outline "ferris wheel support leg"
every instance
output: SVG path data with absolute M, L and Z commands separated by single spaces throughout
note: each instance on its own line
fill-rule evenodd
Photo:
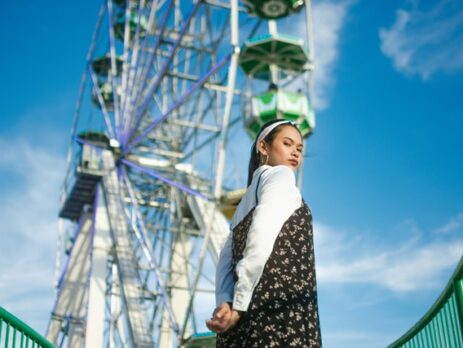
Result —
M 188 306 L 186 312 L 187 314 L 184 318 L 182 328 L 181 337 L 186 337 L 186 334 L 188 334 L 188 313 L 192 313 L 191 312 L 196 291 L 200 278 L 204 263 L 205 258 L 209 243 L 211 233 L 213 228 L 215 217 L 217 210 L 215 209 L 209 213 L 210 215 L 206 217 L 207 224 L 204 233 L 204 240 L 200 251 L 199 264 L 197 268 L 196 274 L 191 288 L 192 290 L 189 297 Z
M 56 249 L 57 249 L 55 259 L 55 297 L 57 296 L 57 292 L 59 284 L 60 273 L 61 267 L 61 261 L 62 245 L 62 241 L 64 233 L 64 223 L 63 219 L 60 218 L 58 221 L 58 231 Z
M 97 188 L 95 207 L 96 205 L 92 254 L 92 269 L 90 278 L 89 293 L 87 323 L 86 327 L 85 344 L 85 348 L 100 348 L 104 346 L 105 301 L 107 286 L 106 280 L 108 256 L 109 251 L 111 246 L 108 215 L 102 190 L 101 183 Z
M 71 249 L 70 254 L 59 282 L 59 286 L 56 299 L 52 313 L 52 317 L 47 330 L 47 339 L 57 345 L 59 341 L 63 339 L 66 334 L 70 347 L 82 345 L 82 333 L 84 325 L 85 306 L 88 289 L 87 282 L 90 269 L 90 256 L 91 240 L 92 218 L 91 214 L 84 214 L 81 218 L 76 235 L 76 239 Z
M 184 322 L 186 315 L 185 309 L 188 305 L 190 298 L 190 291 L 188 290 L 191 286 L 189 278 L 189 273 L 190 269 L 189 264 L 185 265 L 185 260 L 189 259 L 191 251 L 191 242 L 189 237 L 184 233 L 180 233 L 172 245 L 172 255 L 169 285 L 172 287 L 170 293 L 170 300 L 174 316 L 178 323 Z M 172 329 L 168 316 L 167 310 L 165 310 L 162 331 L 159 343 L 159 348 L 171 348 L 174 340 L 174 332 Z M 189 328 L 187 324 L 183 332 L 189 334 Z M 180 334 L 181 337 L 185 337 L 184 335 Z

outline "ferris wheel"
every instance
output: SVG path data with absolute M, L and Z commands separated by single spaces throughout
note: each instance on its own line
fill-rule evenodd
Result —
M 219 0 L 186 1 L 108 0 L 102 4 L 87 57 L 71 133 L 67 170 L 62 191 L 56 266 L 56 296 L 46 337 L 58 347 L 212 347 L 215 337 L 206 331 L 204 323 L 214 306 L 214 272 L 221 248 L 229 232 L 229 220 L 244 191 L 244 179 L 236 176 L 236 166 L 244 174 L 248 152 L 243 153 L 238 145 L 254 137 L 261 124 L 273 118 L 286 118 L 296 121 L 305 137 L 310 135 L 315 126 L 309 95 L 313 65 L 310 0 L 259 0 L 255 1 Z M 286 25 L 291 36 L 279 31 L 280 24 L 287 18 L 297 19 Z

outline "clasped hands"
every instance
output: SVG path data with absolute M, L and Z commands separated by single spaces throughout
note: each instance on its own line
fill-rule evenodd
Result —
M 206 321 L 206 326 L 212 331 L 218 333 L 223 333 L 235 326 L 238 322 L 240 318 L 240 312 L 236 311 L 237 310 L 232 309 L 229 303 L 223 303 L 217 307 L 214 311 L 211 319 Z

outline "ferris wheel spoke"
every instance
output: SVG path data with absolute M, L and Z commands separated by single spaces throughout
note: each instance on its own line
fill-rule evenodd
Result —
M 128 99 L 132 105 L 134 105 L 144 87 L 145 87 L 149 72 L 153 63 L 161 43 L 161 40 L 164 35 L 165 30 L 175 1 L 169 1 L 168 6 L 162 19 L 159 31 L 159 33 L 152 49 L 145 64 L 145 59 L 143 59 L 137 64 L 138 68 L 134 79 L 132 79 L 128 93 Z M 154 19 L 154 15 L 156 8 L 155 2 L 153 2 L 150 14 L 150 18 L 148 24 L 148 29 L 153 28 L 152 22 Z M 143 51 L 150 35 L 146 35 L 143 41 L 142 50 Z M 126 125 L 125 131 L 129 132 L 128 125 Z M 124 143 L 127 141 L 124 138 Z M 160 8 L 163 5 L 159 5 Z M 143 55 L 144 58 L 147 55 Z
M 124 114 L 127 117 L 123 127 L 123 135 L 121 143 L 125 144 L 127 133 L 133 120 L 132 114 L 133 114 L 136 106 L 136 102 L 145 82 L 139 82 L 145 71 L 149 71 L 153 62 L 153 58 L 157 50 L 160 41 L 159 38 L 155 44 L 156 48 L 151 52 L 147 64 L 146 61 L 146 48 L 149 42 L 151 29 L 153 26 L 154 17 L 157 7 L 154 1 L 151 6 L 148 23 L 146 26 L 142 44 L 139 43 L 140 30 L 139 29 L 141 20 L 137 21 L 137 32 L 136 30 L 134 49 L 126 45 L 125 47 L 125 51 L 132 51 L 131 62 L 131 73 L 130 80 L 125 89 Z M 170 0 L 164 19 L 165 24 L 169 18 L 172 6 L 172 2 Z M 140 18 L 144 18 L 140 13 L 143 6 L 139 5 L 138 16 Z
M 151 85 L 147 87 L 147 92 L 140 104 L 141 106 L 137 109 L 134 127 L 127 135 L 125 139 L 128 141 L 133 133 L 133 130 L 137 128 L 139 124 L 140 120 L 148 106 L 150 102 L 151 97 L 156 91 L 159 86 L 161 81 L 169 66 L 176 51 L 179 46 L 181 40 L 185 34 L 189 26 L 191 20 L 197 11 L 202 1 L 197 1 L 194 5 L 186 19 L 179 34 L 177 39 L 168 56 L 165 60 L 165 62 L 161 69 L 158 73 L 156 78 Z
M 172 307 L 170 303 L 169 298 L 164 286 L 161 275 L 159 274 L 158 267 L 153 256 L 153 253 L 147 240 L 148 236 L 147 232 L 137 206 L 133 191 L 130 184 L 126 171 L 122 167 L 123 180 L 125 184 L 133 203 L 133 205 L 135 212 L 134 216 L 137 224 L 132 224 L 132 226 L 137 235 L 142 246 L 142 248 L 156 276 L 156 281 L 161 292 L 163 298 L 164 304 L 167 309 L 172 326 L 175 332 L 179 331 L 178 325 L 175 319 L 173 312 Z
M 70 175 L 71 171 L 72 165 L 71 165 L 73 149 L 74 139 L 76 135 L 79 118 L 81 111 L 87 79 L 88 71 L 86 67 L 83 72 L 80 84 L 78 98 L 76 104 L 74 113 L 72 119 L 71 134 L 66 156 L 66 165 L 65 182 Z M 89 66 L 95 50 L 97 41 L 98 34 L 100 31 L 105 11 L 105 7 L 104 2 L 100 7 L 96 24 L 94 33 L 93 33 L 91 41 L 86 57 L 86 65 Z
M 179 266 L 182 264 L 189 267 L 196 272 L 201 273 L 201 269 L 194 263 L 192 261 L 189 256 L 185 256 L 186 254 L 185 252 L 179 253 L 171 249 L 171 245 L 167 244 L 164 238 L 156 238 L 151 242 L 154 248 L 157 241 L 165 250 L 169 251 L 177 256 L 179 260 Z M 127 187 L 131 187 L 130 188 L 131 201 L 133 205 L 135 210 L 138 211 L 137 216 L 138 221 L 143 225 L 145 230 L 149 227 L 144 223 L 144 219 L 138 207 L 137 199 L 136 198 L 137 194 L 134 187 L 130 184 L 130 180 L 126 173 L 124 169 L 124 181 Z M 201 274 L 202 278 L 207 281 L 212 285 L 214 284 L 214 281 L 205 274 Z M 153 227 L 156 229 L 160 228 L 164 228 L 164 226 L 157 227 Z M 177 206 L 181 205 L 177 199 Z M 177 193 L 176 195 L 178 198 L 179 196 Z M 128 219 L 131 220 L 129 216 L 128 215 Z M 157 236 L 157 233 L 154 235 Z M 178 233 L 179 231 L 175 232 Z
M 117 139 L 119 139 L 120 117 L 119 119 L 119 102 L 118 91 L 116 83 L 117 70 L 116 61 L 115 38 L 114 32 L 113 17 L 113 0 L 107 0 L 108 17 L 109 25 L 110 56 L 111 66 L 110 70 L 111 74 L 111 79 L 112 90 L 114 105 L 115 134 L 114 134 Z
M 111 137 L 115 138 L 115 134 L 112 125 L 111 120 L 104 101 L 102 95 L 101 91 L 99 87 L 97 78 L 90 66 L 88 66 L 88 70 L 91 77 L 91 80 L 93 84 L 93 90 L 98 99 L 99 104 L 101 108 L 103 115 L 105 124 L 108 131 Z
M 190 158 L 196 152 L 200 150 L 221 135 L 218 131 L 217 133 L 213 134 L 202 142 L 202 143 L 196 145 L 194 149 L 187 153 L 183 156 L 182 160 L 186 160 Z M 236 119 L 231 120 L 229 124 L 229 128 L 231 128 L 236 125 L 238 124 L 238 122 L 242 119 L 239 117 L 234 118 Z
M 128 96 L 127 87 L 128 80 L 133 77 L 136 64 L 138 60 L 140 48 L 140 36 L 142 32 L 141 24 L 142 20 L 136 21 L 135 31 L 132 39 L 131 26 L 132 16 L 134 9 L 133 5 L 130 3 L 126 6 L 125 13 L 123 41 L 123 49 L 122 60 L 123 64 L 122 73 L 122 82 L 121 87 L 124 92 L 121 96 L 121 106 L 119 112 L 121 115 L 122 120 L 120 121 L 119 134 L 123 133 L 124 126 L 127 115 L 126 109 L 127 105 L 126 101 Z M 138 9 L 136 9 L 137 17 L 143 19 L 142 10 L 145 6 L 145 0 L 143 0 L 138 2 Z M 147 36 L 143 32 L 144 37 L 143 44 L 146 42 Z M 131 63 L 128 63 L 130 55 Z M 122 143 L 122 137 L 118 140 Z M 109 7 L 109 0 L 108 1 L 108 9 Z M 114 31 L 113 27 L 112 31 Z
M 199 268 L 192 260 L 189 256 L 185 256 L 184 254 L 174 250 L 172 250 L 172 246 L 163 238 L 157 239 L 157 244 L 165 251 L 176 257 L 179 260 L 174 264 L 177 266 L 188 266 L 193 271 L 198 272 Z M 201 272 L 201 279 L 205 281 L 210 285 L 213 286 L 215 281 L 206 274 Z M 164 272 L 168 274 L 170 270 L 164 269 L 165 270 L 160 269 Z M 157 263 L 158 265 L 162 264 L 162 260 L 158 260 Z M 208 291 L 213 291 L 212 289 Z M 202 290 L 205 291 L 207 290 Z
M 182 151 L 189 145 L 192 137 L 200 131 L 212 132 L 215 133 L 220 131 L 219 125 L 209 125 L 204 122 L 204 119 L 211 109 L 214 99 L 206 90 L 206 93 L 202 93 L 201 97 L 196 99 L 192 102 L 190 102 L 183 106 L 183 109 L 193 110 L 188 113 L 180 109 L 180 114 L 182 115 L 182 119 L 175 119 L 169 122 L 184 127 L 181 135 L 181 139 L 184 139 L 183 144 Z M 205 96 L 208 96 L 208 104 L 203 107 L 202 104 Z M 188 135 L 188 131 L 190 131 L 190 135 Z
M 127 6 L 125 10 L 124 37 L 123 35 L 123 50 L 122 59 L 123 63 L 122 76 L 122 89 L 124 92 L 121 99 L 122 108 L 121 113 L 123 120 L 121 123 L 121 128 L 120 133 L 122 137 L 124 128 L 128 115 L 127 108 L 127 86 L 128 80 L 133 74 L 133 69 L 135 69 L 134 62 L 138 53 L 138 39 L 133 50 L 131 50 L 130 39 L 130 31 L 131 19 L 130 6 Z M 128 64 L 129 58 L 131 52 L 131 62 Z M 120 142 L 122 143 L 123 139 L 121 136 Z M 138 28 L 138 22 L 137 25 Z
M 162 38 L 164 37 L 167 26 L 168 20 L 174 7 L 174 1 L 169 1 L 169 2 L 162 19 L 157 33 L 156 33 L 152 22 L 156 8 L 162 7 L 162 4 L 158 5 L 154 2 L 153 2 L 150 14 L 150 19 L 148 23 L 148 29 L 152 29 L 152 30 L 156 35 L 156 40 L 153 46 L 150 50 L 148 57 L 148 62 L 141 61 L 139 65 L 139 70 L 137 76 L 137 81 L 141 81 L 140 82 L 137 87 L 141 87 L 136 90 L 135 100 L 138 99 L 139 94 L 146 85 L 148 74 L 154 62 L 157 53 L 159 55 L 159 48 L 161 44 Z M 149 36 L 146 36 L 144 42 L 145 44 Z
M 167 111 L 166 113 L 153 122 L 141 132 L 141 134 L 137 137 L 123 150 L 123 154 L 124 154 L 131 150 L 135 146 L 143 140 L 151 131 L 155 127 L 161 122 L 165 120 L 172 112 L 180 106 L 199 88 L 206 82 L 208 78 L 224 65 L 230 58 L 231 54 L 228 54 L 207 73 L 178 99 Z
M 183 151 L 185 151 L 187 146 L 190 144 L 193 138 L 198 136 L 198 133 L 201 128 L 200 125 L 203 121 L 211 107 L 214 101 L 213 98 L 209 98 L 208 105 L 207 104 L 201 113 L 196 112 L 197 116 L 196 124 L 197 126 L 191 130 L 190 134 L 189 135 L 185 134 L 184 138 L 184 140 L 185 138 Z M 217 128 L 211 129 L 209 130 L 212 132 L 217 135 L 220 131 L 221 130 L 218 126 Z M 214 139 L 213 137 L 209 139 Z M 185 156 L 182 157 L 185 159 Z M 199 98 L 198 101 L 199 103 Z M 196 110 L 198 109 L 193 109 Z M 200 148 L 195 148 L 198 149 Z
M 127 160 L 123 159 L 122 162 L 130 167 L 149 175 L 167 184 L 177 188 L 189 194 L 191 194 L 201 198 L 205 200 L 209 200 L 210 198 L 201 193 L 190 188 L 181 183 L 177 182 L 165 177 L 154 171 L 143 167 L 136 164 Z

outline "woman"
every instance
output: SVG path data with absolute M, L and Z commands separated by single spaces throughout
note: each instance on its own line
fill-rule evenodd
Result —
M 211 319 L 205 322 L 209 329 L 217 333 L 217 347 L 223 348 L 244 347 L 321 347 L 321 337 L 319 325 L 314 257 L 311 212 L 303 200 L 295 183 L 295 172 L 301 163 L 303 150 L 302 138 L 299 130 L 291 121 L 273 120 L 262 127 L 252 148 L 248 177 L 248 189 L 237 208 L 231 223 L 232 230 L 222 250 L 217 267 L 216 280 L 216 298 L 217 306 Z

